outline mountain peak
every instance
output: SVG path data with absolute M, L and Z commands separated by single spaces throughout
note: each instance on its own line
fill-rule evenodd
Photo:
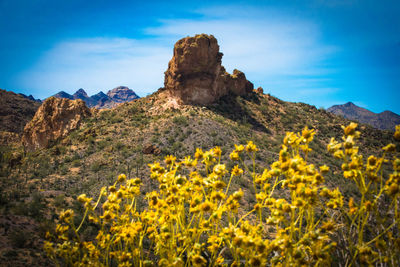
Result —
M 390 111 L 385 111 L 377 114 L 366 109 L 358 106 L 351 102 L 341 105 L 335 105 L 327 109 L 327 111 L 351 120 L 356 120 L 362 123 L 368 124 L 376 128 L 384 130 L 393 130 L 396 124 L 400 124 L 400 116 Z
M 69 94 L 64 91 L 61 91 L 56 94 L 52 96 L 55 96 L 53 97 L 60 98 L 64 98 L 71 99 L 71 100 L 75 98 L 73 96 Z
M 355 104 L 351 102 L 348 102 L 342 106 L 349 107 L 356 107 L 356 105 Z
M 115 88 L 109 91 L 108 90 L 107 96 L 111 98 L 114 101 L 118 103 L 128 102 L 133 100 L 139 98 L 134 91 L 129 88 L 125 86 L 119 86 Z
M 87 98 L 89 97 L 86 92 L 83 88 L 81 88 L 75 92 L 73 96 L 74 96 L 75 99 L 81 99 L 83 96 L 83 98 Z
M 106 96 L 106 94 L 102 91 L 101 91 L 96 94 L 91 96 L 91 97 L 96 96 Z

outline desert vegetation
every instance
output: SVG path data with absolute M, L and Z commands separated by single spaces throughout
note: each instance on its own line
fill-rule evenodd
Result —
M 343 128 L 342 139 L 331 138 L 326 149 L 341 166 L 341 170 L 335 174 L 341 176 L 356 189 L 354 196 L 343 195 L 339 188 L 326 185 L 325 176 L 332 170 L 326 165 L 317 166 L 309 162 L 313 155 L 312 146 L 315 131 L 306 127 L 299 133 L 287 132 L 279 153 L 279 159 L 266 168 L 259 168 L 256 163 L 258 147 L 251 140 L 245 145 L 236 145 L 229 155 L 229 162 L 223 161 L 221 148 L 217 146 L 207 151 L 197 148 L 193 157 L 187 156 L 180 160 L 171 154 L 165 157 L 164 162 L 149 163 L 151 180 L 158 185 L 156 190 L 149 191 L 143 198 L 141 192 L 142 180 L 121 174 L 111 186 L 102 188 L 96 199 L 82 193 L 77 199 L 82 205 L 82 214 L 76 216 L 74 210 L 69 209 L 61 211 L 56 229 L 49 229 L 44 247 L 49 257 L 58 265 L 117 266 L 311 266 L 331 265 L 344 266 L 398 266 L 400 262 L 400 219 L 399 208 L 400 160 L 394 143 L 386 144 L 379 155 L 361 156 L 358 144 L 360 134 L 354 122 Z M 237 180 L 249 182 L 254 202 L 243 198 L 244 194 Z M 400 141 L 400 126 L 396 126 L 394 138 Z M 181 123 L 187 121 L 180 117 L 173 122 Z

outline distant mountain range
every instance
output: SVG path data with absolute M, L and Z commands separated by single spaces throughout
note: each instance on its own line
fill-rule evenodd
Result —
M 376 128 L 384 130 L 394 130 L 396 125 L 400 124 L 400 116 L 397 114 L 390 111 L 384 111 L 380 113 L 375 113 L 368 110 L 360 107 L 350 102 L 342 105 L 334 105 L 326 110 L 334 114 L 339 115 L 347 119 L 356 120 L 362 123 L 368 124 Z
M 65 98 L 74 100 L 75 99 L 80 99 L 84 101 L 88 107 L 103 108 L 110 108 L 115 106 L 120 103 L 128 102 L 139 98 L 139 96 L 132 90 L 124 86 L 120 86 L 108 91 L 106 94 L 101 91 L 98 93 L 89 97 L 83 88 L 78 90 L 72 95 L 62 91 L 52 96 L 59 98 Z
M 27 99 L 37 102 L 42 103 L 42 100 L 38 99 L 35 99 L 32 95 L 31 93 L 29 96 L 28 96 L 22 93 L 19 93 L 17 94 Z

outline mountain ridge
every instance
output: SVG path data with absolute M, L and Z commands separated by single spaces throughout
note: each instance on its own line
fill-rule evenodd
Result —
M 140 97 L 131 89 L 125 86 L 119 86 L 112 89 L 107 92 L 107 94 L 101 91 L 91 96 L 88 95 L 86 91 L 82 88 L 79 89 L 73 94 L 66 93 L 65 91 L 61 91 L 53 95 L 54 97 L 59 98 L 65 98 L 73 100 L 80 99 L 84 101 L 88 107 L 92 107 L 100 109 L 109 108 L 113 107 L 121 103 L 132 101 Z
M 388 110 L 379 113 L 375 113 L 367 109 L 358 106 L 351 102 L 346 103 L 341 105 L 334 105 L 326 110 L 336 115 L 338 115 L 351 120 L 356 120 L 362 123 L 368 124 L 378 129 L 385 130 L 389 130 L 393 131 L 396 125 L 400 124 L 400 115 Z

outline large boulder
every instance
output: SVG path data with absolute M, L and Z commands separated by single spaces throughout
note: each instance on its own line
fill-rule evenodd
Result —
M 29 150 L 35 150 L 41 148 L 48 147 L 51 142 L 66 136 L 73 130 L 77 128 L 85 117 L 91 116 L 91 112 L 90 110 L 81 99 L 73 100 L 62 98 L 50 97 L 44 101 L 37 111 L 32 120 L 25 126 L 22 141 L 23 145 Z
M 216 101 L 221 97 L 230 93 L 237 95 L 244 95 L 253 91 L 253 84 L 246 79 L 245 74 L 235 69 L 233 75 L 230 75 L 221 64 L 223 54 L 219 52 L 219 46 L 216 39 L 213 35 L 200 34 L 193 37 L 187 37 L 180 40 L 174 45 L 174 54 L 169 63 L 168 68 L 165 74 L 164 88 L 168 95 L 183 104 L 196 104 L 205 105 L 210 104 Z

